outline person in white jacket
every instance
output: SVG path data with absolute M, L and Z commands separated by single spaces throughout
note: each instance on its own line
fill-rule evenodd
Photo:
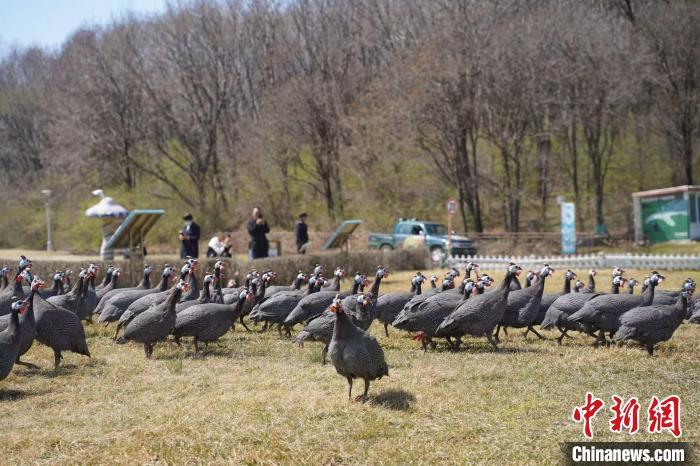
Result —
M 231 257 L 231 234 L 223 235 L 218 235 L 211 238 L 208 244 L 207 257 Z

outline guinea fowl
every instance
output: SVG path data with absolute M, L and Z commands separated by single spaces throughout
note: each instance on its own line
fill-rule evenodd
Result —
M 518 275 L 514 275 L 511 282 L 510 283 L 510 290 L 513 291 L 522 289 L 522 287 L 518 277 Z
M 251 302 L 246 301 L 243 306 L 239 315 L 239 322 L 248 332 L 250 330 L 245 323 L 244 318 L 250 314 L 255 306 L 259 304 L 265 300 L 266 287 L 273 281 L 276 274 L 271 271 L 265 271 L 252 288 L 254 296 L 254 300 Z
M 621 342 L 625 340 L 635 340 L 645 346 L 649 355 L 653 355 L 655 345 L 660 342 L 669 340 L 686 317 L 688 301 L 694 289 L 690 284 L 686 284 L 681 292 L 675 305 L 665 305 L 653 304 L 649 306 L 636 307 L 623 314 L 620 319 L 620 325 L 613 337 L 613 341 Z
M 306 291 L 298 290 L 281 291 L 267 299 L 258 305 L 251 312 L 250 317 L 256 324 L 264 320 L 265 324 L 262 331 L 267 330 L 268 325 L 274 323 L 278 323 L 278 331 L 282 337 L 281 331 L 283 322 L 303 297 L 319 290 L 315 286 L 317 281 L 324 281 L 319 277 L 312 277 L 309 281 Z M 290 331 L 288 327 L 287 332 L 287 336 L 291 337 Z
M 21 326 L 19 320 L 19 314 L 24 312 L 28 304 L 23 301 L 16 301 L 11 304 L 11 311 L 8 325 L 0 334 L 0 380 L 7 378 L 11 372 L 18 357 L 21 337 Z
M 588 284 L 587 286 L 580 289 L 580 292 L 585 293 L 596 293 L 596 288 L 595 277 L 597 273 L 595 269 L 591 269 L 588 274 Z
M 36 294 L 40 296 L 44 299 L 48 299 L 49 297 L 56 296 L 63 294 L 63 273 L 59 271 L 56 271 L 53 276 L 53 284 L 52 288 L 48 289 L 42 289 L 38 290 Z
M 89 316 L 85 296 L 88 285 L 87 281 L 91 273 L 86 270 L 81 270 L 78 276 L 78 280 L 72 290 L 67 294 L 50 297 L 46 300 L 51 304 L 68 310 L 76 314 L 81 321 L 85 319 Z
M 641 295 L 619 294 L 601 294 L 586 302 L 580 309 L 568 317 L 569 321 L 580 325 L 583 332 L 595 337 L 594 331 L 599 330 L 599 334 L 596 338 L 596 344 L 606 344 L 605 332 L 609 332 L 611 338 L 620 326 L 620 318 L 626 312 L 636 307 L 649 306 L 654 302 L 654 288 L 665 278 L 654 271 L 649 278 L 649 286 Z
M 384 354 L 376 338 L 354 325 L 344 311 L 342 305 L 339 301 L 335 301 L 330 310 L 337 314 L 336 322 L 328 351 L 337 372 L 348 380 L 349 388 L 348 398 L 352 399 L 352 389 L 353 379 L 360 378 L 364 380 L 364 393 L 359 399 L 366 401 L 370 382 L 389 374 L 388 366 L 385 360 Z
M 430 297 L 442 292 L 446 292 L 454 288 L 454 280 L 452 276 L 448 276 L 443 280 L 441 289 L 432 289 L 426 293 L 416 295 L 409 300 L 398 314 L 392 323 L 392 326 L 396 327 L 395 322 L 402 322 L 406 314 L 413 312 L 426 300 Z M 431 283 L 436 276 L 432 275 L 431 278 Z
M 150 276 L 153 270 L 150 265 L 145 265 L 143 274 L 143 278 L 139 285 L 135 287 L 124 288 L 118 289 L 114 289 L 105 293 L 100 300 L 94 312 L 97 314 L 101 314 L 103 309 L 111 299 L 118 294 L 132 291 L 143 290 L 151 290 Z
M 551 294 L 544 294 L 541 299 L 538 313 L 532 325 L 541 325 L 550 306 L 561 296 L 571 293 L 571 281 L 576 278 L 576 274 L 569 269 L 565 274 L 564 279 L 563 289 L 561 293 Z M 529 329 L 525 333 L 527 336 Z
M 419 271 L 411 280 L 411 285 L 409 293 L 389 293 L 381 295 L 376 301 L 374 309 L 378 320 L 384 324 L 385 334 L 388 338 L 388 326 L 392 324 L 407 302 L 415 296 L 421 295 L 422 291 L 422 285 L 427 278 Z M 464 291 L 464 285 L 461 290 Z
M 117 289 L 118 279 L 121 274 L 121 270 L 116 267 L 110 267 L 107 272 L 106 277 L 110 277 L 108 282 L 96 287 L 95 291 L 98 302 L 99 303 L 104 296 L 111 291 Z
M 586 302 L 598 296 L 599 294 L 579 292 L 562 295 L 553 302 L 547 311 L 540 326 L 541 329 L 548 330 L 555 328 L 559 329 L 560 335 L 557 339 L 557 343 L 561 345 L 563 339 L 569 330 L 582 330 L 579 324 L 569 321 L 569 316 L 581 309 Z M 581 282 L 577 282 L 577 287 L 582 287 Z
M 213 283 L 214 291 L 213 296 L 211 296 L 210 290 L 207 289 L 207 302 L 222 304 L 224 303 L 224 298 L 221 284 L 224 279 L 225 264 L 220 260 L 215 263 L 213 276 L 208 283 L 203 283 L 203 288 L 202 292 Z M 200 302 L 202 298 L 202 294 L 200 292 Z
M 10 314 L 12 311 L 12 304 L 15 299 L 22 299 L 26 298 L 27 294 L 23 288 L 22 284 L 25 279 L 25 270 L 29 272 L 32 266 L 32 262 L 23 255 L 20 258 L 18 269 L 14 277 L 12 286 L 8 286 L 0 292 L 0 316 Z M 31 278 L 29 278 L 29 282 L 31 282 Z
M 331 291 L 320 291 L 303 297 L 285 319 L 283 323 L 288 333 L 293 325 L 304 322 L 323 313 L 333 302 L 336 295 L 342 298 L 352 295 L 356 295 L 360 289 L 367 285 L 367 280 L 365 276 L 356 272 L 351 290 L 344 293 L 338 293 Z
M 99 299 L 95 290 L 94 281 L 99 268 L 94 264 L 90 264 L 88 268 L 88 275 L 86 278 L 86 286 L 83 287 L 84 311 L 86 315 L 82 320 L 86 320 L 92 323 L 92 316 L 96 307 L 99 302 Z
M 172 295 L 172 289 L 158 293 L 150 294 L 137 300 L 129 306 L 119 319 L 115 333 L 115 339 L 116 339 L 120 329 L 124 327 L 137 316 L 141 314 L 147 310 L 157 306 L 168 300 Z M 194 268 L 196 261 L 188 259 L 185 263 L 180 272 L 180 281 L 186 281 L 191 282 L 194 274 Z M 187 292 L 187 288 L 183 292 L 178 295 L 178 303 L 182 300 L 183 294 Z
M 440 293 L 430 296 L 419 305 L 409 310 L 404 309 L 397 317 L 392 324 L 395 328 L 411 332 L 418 332 L 415 338 L 420 341 L 424 350 L 427 350 L 427 345 L 435 346 L 432 340 L 433 335 L 444 319 L 454 311 L 458 306 L 472 295 L 474 283 L 472 279 L 468 279 L 468 281 L 464 288 L 462 296 L 454 293 Z M 448 342 L 455 345 L 447 335 Z
M 619 294 L 620 292 L 620 287 L 624 286 L 624 285 L 627 281 L 627 279 L 626 279 L 620 275 L 614 275 L 612 281 L 611 291 L 610 294 Z
M 537 275 L 534 271 L 530 270 L 529 269 L 525 276 L 525 283 L 524 288 L 528 288 L 532 286 L 532 282 L 536 279 Z
M 36 324 L 36 340 L 54 350 L 55 368 L 59 367 L 63 351 L 69 351 L 90 357 L 90 353 L 87 345 L 84 328 L 77 314 L 40 298 L 34 300 L 34 305 Z
M 501 285 L 494 291 L 473 297 L 462 304 L 443 320 L 434 335 L 436 337 L 457 337 L 457 349 L 461 338 L 465 334 L 476 336 L 485 336 L 497 352 L 498 347 L 492 336 L 495 327 L 502 319 L 507 304 L 511 281 L 523 270 L 514 263 L 510 263 Z
M 8 277 L 9 274 L 11 273 L 12 269 L 6 266 L 3 266 L 0 270 L 0 291 L 1 291 L 7 288 L 9 284 Z
M 201 304 L 214 303 L 211 294 L 210 290 L 210 286 L 216 279 L 215 274 L 207 273 L 203 278 L 203 285 L 200 294 L 199 298 L 197 300 L 181 301 L 176 305 L 176 312 L 179 313 L 193 306 Z
M 160 283 L 155 288 L 145 289 L 138 289 L 122 291 L 119 292 L 109 299 L 100 314 L 99 323 L 107 323 L 119 320 L 131 303 L 144 296 L 158 292 L 164 291 L 168 289 L 169 281 L 171 277 L 175 274 L 175 270 L 170 266 L 166 264 L 163 271 Z M 150 268 L 147 266 L 148 273 L 150 273 Z
M 339 292 L 341 284 L 342 279 L 346 276 L 346 271 L 338 266 L 334 271 L 334 276 L 333 280 L 324 287 L 323 291 L 330 291 Z
M 322 351 L 322 364 L 326 364 L 326 358 L 337 317 L 336 313 L 331 311 L 329 307 L 324 313 L 308 321 L 301 332 L 295 337 L 294 342 L 303 347 L 304 341 L 319 341 L 324 343 L 324 347 Z M 370 308 L 372 302 L 370 297 L 363 294 L 358 295 L 351 295 L 340 301 L 346 315 L 350 316 L 352 323 L 363 330 L 367 330 L 371 324 L 373 319 L 372 312 Z M 346 304 L 353 300 L 352 313 L 346 309 Z
M 194 344 L 195 352 L 198 352 L 198 342 L 205 342 L 205 349 L 209 343 L 217 340 L 230 330 L 246 302 L 252 302 L 254 298 L 253 294 L 244 288 L 239 294 L 239 298 L 237 302 L 231 305 L 211 303 L 205 304 L 197 304 L 177 314 L 175 326 L 173 333 L 178 344 L 181 337 L 190 336 L 194 337 Z
M 181 278 L 178 283 L 170 290 L 168 298 L 163 302 L 142 312 L 126 322 L 123 334 L 116 342 L 122 344 L 128 341 L 134 341 L 143 344 L 146 358 L 151 358 L 155 344 L 166 339 L 174 330 L 176 323 L 177 314 L 175 308 L 183 293 L 186 292 L 189 285 Z
M 632 278 L 631 277 L 628 281 L 627 279 L 627 284 L 628 294 L 634 294 L 634 289 L 639 283 L 636 279 Z
M 34 311 L 34 297 L 41 288 L 45 287 L 45 283 L 36 278 L 31 283 L 29 296 L 24 300 L 26 307 L 25 311 L 19 316 L 19 322 L 21 329 L 21 334 L 18 352 L 15 363 L 18 364 L 36 368 L 34 364 L 27 363 L 20 360 L 20 357 L 26 353 L 32 346 L 36 335 L 36 321 Z M 11 315 L 0 317 L 0 331 L 5 330 L 10 325 Z
M 307 274 L 300 270 L 295 277 L 295 278 L 290 286 L 286 286 L 278 285 L 270 286 L 266 288 L 265 297 L 266 300 L 270 298 L 280 292 L 293 291 L 300 290 L 303 284 L 309 279 Z
M 105 272 L 102 282 L 98 285 L 95 286 L 95 291 L 98 292 L 100 291 L 110 284 L 112 280 L 112 274 L 116 268 L 112 265 L 110 265 Z
M 505 311 L 501 319 L 498 324 L 494 337 L 496 342 L 499 343 L 499 333 L 501 328 L 513 327 L 514 328 L 527 328 L 527 331 L 531 331 L 541 339 L 545 339 L 534 329 L 533 324 L 538 312 L 545 285 L 546 278 L 553 274 L 554 270 L 547 264 L 545 264 L 538 275 L 533 273 L 538 279 L 535 285 L 521 290 L 517 290 L 509 293 Z

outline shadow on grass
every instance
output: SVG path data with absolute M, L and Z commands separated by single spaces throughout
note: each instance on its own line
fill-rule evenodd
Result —
M 371 395 L 370 400 L 372 403 L 388 409 L 399 411 L 405 411 L 409 409 L 411 403 L 416 401 L 416 397 L 412 394 L 403 390 L 388 390 L 382 392 L 377 395 Z
M 11 389 L 6 389 L 0 388 L 0 402 L 9 401 L 7 402 L 16 401 L 25 398 L 29 397 L 38 396 L 48 393 L 48 390 L 43 391 L 29 390 L 27 391 Z

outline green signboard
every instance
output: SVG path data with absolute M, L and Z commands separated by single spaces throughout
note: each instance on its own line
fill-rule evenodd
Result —
M 643 226 L 643 230 L 646 237 L 651 243 L 656 243 L 675 240 L 683 240 L 689 238 L 688 208 L 687 201 L 681 197 L 665 197 L 661 198 L 643 199 L 641 204 L 642 210 Z

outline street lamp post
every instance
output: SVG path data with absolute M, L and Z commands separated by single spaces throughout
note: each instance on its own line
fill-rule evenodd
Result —
M 50 202 L 52 191 L 48 189 L 45 189 L 40 192 L 44 197 L 45 201 L 46 215 L 47 237 L 47 243 L 46 248 L 47 252 L 52 252 L 53 250 L 52 236 L 51 223 L 51 217 Z

